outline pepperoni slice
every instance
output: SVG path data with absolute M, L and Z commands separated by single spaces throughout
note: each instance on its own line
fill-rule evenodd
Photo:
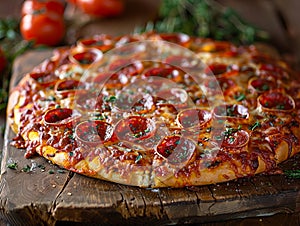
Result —
M 118 55 L 116 56 L 127 57 L 133 57 L 137 58 L 145 49 L 145 46 L 142 44 L 137 44 L 119 45 L 119 43 L 117 43 L 116 46 L 116 48 L 112 50 L 112 53 Z
M 173 136 L 168 136 L 163 139 L 158 145 L 156 148 L 156 153 L 160 156 L 167 160 L 170 164 L 176 165 L 180 164 L 181 166 L 185 165 L 195 157 L 196 146 L 194 142 L 187 138 L 182 137 L 177 135 L 171 135 Z
M 118 47 L 123 45 L 129 43 L 140 41 L 139 39 L 130 35 L 124 35 L 119 37 L 118 37 L 114 40 L 116 40 L 116 46 Z
M 261 65 L 259 69 L 259 73 L 260 75 L 269 76 L 275 79 L 289 79 L 289 75 L 286 69 L 282 67 L 276 65 L 272 63 L 266 63 Z
M 180 112 L 177 117 L 178 122 L 180 123 L 183 128 L 199 127 L 203 127 L 211 118 L 211 116 L 210 112 L 207 111 L 202 109 L 196 108 L 194 109 L 187 109 Z
M 97 83 L 98 84 L 103 84 L 101 83 L 106 82 L 110 77 L 111 79 L 112 73 L 106 72 L 102 72 L 98 74 L 93 80 L 93 82 Z
M 204 85 L 211 94 L 217 94 L 221 92 L 221 91 L 226 92 L 228 90 L 230 90 L 237 85 L 236 84 L 232 79 L 223 78 L 220 78 L 216 79 L 209 79 L 205 81 Z
M 124 83 L 125 84 L 128 83 L 128 78 L 125 74 L 121 73 L 105 72 L 100 72 L 92 81 L 99 85 L 105 85 L 108 89 L 122 87 Z
M 179 71 L 175 69 L 177 68 L 171 67 L 164 67 L 166 68 L 160 67 L 153 67 L 155 68 L 150 68 L 150 69 L 146 71 L 144 75 L 147 77 L 151 76 L 155 76 L 167 78 L 171 78 L 175 77 L 179 75 Z
M 270 71 L 282 73 L 286 71 L 287 70 L 282 67 L 271 63 L 266 63 L 264 64 L 260 64 L 262 65 L 258 68 L 261 70 L 266 71 Z
M 54 88 L 55 91 L 57 95 L 65 96 L 69 94 L 70 93 L 74 93 L 76 91 L 80 90 L 84 90 L 85 88 L 85 84 L 77 80 L 71 79 L 66 79 L 68 80 L 63 80 L 57 83 L 56 84 Z
M 163 40 L 170 42 L 175 43 L 182 46 L 187 47 L 189 43 L 190 39 L 190 37 L 188 35 L 180 33 L 169 34 L 165 33 L 166 34 L 159 34 L 159 37 Z
M 263 110 L 274 111 L 282 111 L 280 112 L 289 111 L 295 109 L 295 102 L 292 97 L 286 94 L 284 94 L 280 92 L 268 92 L 270 93 L 265 93 L 259 96 L 258 101 L 259 105 L 261 106 Z
M 249 80 L 249 89 L 259 93 L 265 92 L 276 88 L 276 86 L 275 82 L 269 79 L 263 78 L 253 78 Z
M 276 133 L 275 134 L 269 135 L 266 139 L 269 143 L 271 147 L 275 152 L 275 158 L 280 161 L 285 160 L 283 159 L 277 159 L 283 157 L 282 155 L 283 153 L 276 151 L 281 142 L 285 142 L 286 143 L 288 147 L 288 151 L 287 155 L 290 156 L 293 154 L 293 138 L 288 136 L 294 136 L 292 135 Z
M 109 141 L 112 136 L 113 131 L 113 127 L 108 123 L 98 120 L 94 120 L 96 121 L 86 121 L 82 122 L 76 126 L 75 131 L 75 135 L 77 139 L 81 142 L 85 144 L 91 145 L 95 145 L 102 144 L 108 141 Z
M 82 66 L 88 66 L 100 60 L 101 59 L 103 54 L 102 53 L 100 50 L 94 48 L 90 48 L 88 49 L 74 50 L 74 51 L 70 53 L 70 61 L 73 63 L 78 64 Z
M 119 74 L 121 73 L 126 75 L 129 76 L 137 75 L 137 74 L 141 73 L 144 68 L 142 63 L 139 61 L 134 61 L 130 59 L 120 59 L 113 61 L 109 66 L 109 70 L 115 72 Z
M 213 75 L 217 77 L 228 77 L 233 76 L 238 74 L 238 69 L 236 65 L 228 65 L 221 63 L 214 63 L 209 65 L 204 69 L 204 73 L 207 75 Z
M 228 71 L 227 70 L 228 66 L 225 64 L 217 63 L 216 63 L 209 65 L 205 70 L 204 72 L 207 74 L 211 74 L 212 73 L 214 75 L 218 75 L 223 74 Z
M 177 56 L 170 56 L 165 59 L 165 63 L 170 65 L 173 66 L 177 67 L 185 71 L 185 69 L 190 69 L 203 70 L 203 65 L 201 61 L 197 59 L 191 57 Z
M 113 48 L 114 45 L 112 39 L 111 41 L 111 37 L 107 35 L 96 35 L 94 36 L 89 38 L 85 38 L 81 39 L 77 42 L 77 45 L 86 48 L 95 48 L 100 50 L 103 52 L 105 52 Z
M 43 61 L 39 66 L 35 67 L 33 71 L 36 72 L 46 72 L 51 73 L 49 72 L 54 72 L 54 70 L 55 70 L 57 66 L 57 62 L 55 60 L 51 59 L 47 59 Z
M 75 112 L 71 109 L 67 108 L 55 108 L 57 109 L 52 109 L 46 112 L 46 113 L 44 116 L 44 121 L 46 125 L 55 126 L 59 126 L 63 125 L 70 126 L 80 117 L 79 113 Z
M 239 148 L 243 147 L 247 145 L 249 141 L 249 135 L 246 131 L 242 130 L 239 130 L 235 132 L 225 136 L 224 141 L 223 139 L 222 145 L 223 147 L 232 148 Z
M 220 118 L 234 118 L 247 119 L 249 116 L 248 109 L 245 107 L 241 105 L 235 105 L 237 104 L 232 105 L 226 104 L 228 105 L 220 105 L 215 107 L 213 111 L 215 117 Z
M 54 73 L 50 72 L 33 72 L 28 75 L 32 78 L 32 79 L 40 85 L 44 87 L 47 87 L 55 84 L 58 79 L 58 78 Z
M 150 119 L 140 116 L 131 116 L 129 117 L 119 121 L 116 126 L 115 131 L 116 135 L 120 140 L 135 141 L 139 140 L 143 140 L 150 137 L 154 135 L 155 130 L 155 126 L 154 122 Z

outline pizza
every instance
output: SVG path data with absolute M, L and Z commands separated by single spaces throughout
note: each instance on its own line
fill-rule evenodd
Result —
M 16 136 L 11 143 L 15 147 L 25 149 L 25 158 L 39 155 L 68 170 L 90 177 L 117 183 L 147 188 L 196 186 L 219 183 L 263 173 L 272 172 L 278 169 L 278 164 L 291 157 L 300 151 L 300 83 L 296 73 L 282 60 L 267 53 L 254 46 L 239 46 L 229 42 L 189 36 L 184 34 L 168 34 L 146 33 L 114 37 L 102 34 L 80 39 L 73 46 L 55 48 L 52 56 L 38 65 L 23 77 L 16 87 L 11 90 L 8 107 L 8 121 Z

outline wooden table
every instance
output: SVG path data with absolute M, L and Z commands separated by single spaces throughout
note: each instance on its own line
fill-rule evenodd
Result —
M 62 170 L 41 158 L 23 159 L 24 152 L 8 146 L 8 142 L 13 136 L 11 130 L 7 128 L 3 153 L 0 188 L 0 216 L 13 225 L 19 225 L 23 224 L 34 225 L 40 224 L 47 225 L 81 225 L 87 223 L 91 225 L 129 224 L 158 225 L 191 223 L 209 225 L 299 225 L 300 197 L 300 179 L 290 179 L 282 175 L 261 175 L 254 178 L 240 180 L 222 184 L 181 189 L 156 189 L 152 190 L 136 188 L 92 179 Z M 24 72 L 28 71 L 45 57 L 49 56 L 50 51 L 28 53 L 17 60 L 15 67 L 13 85 Z M 103 29 L 114 34 L 132 29 L 131 18 L 125 23 L 128 27 L 121 31 L 115 29 L 117 21 L 112 22 L 105 20 L 90 24 L 75 34 L 79 36 L 83 33 L 94 33 L 96 27 L 103 31 Z M 280 165 L 284 169 L 300 169 L 300 155 Z M 15 170 L 7 169 L 7 162 L 12 161 L 18 161 L 19 168 Z M 257 4 L 273 13 L 266 1 L 252 1 L 252 4 Z M 282 51 L 290 53 L 291 47 L 284 42 L 278 45 Z M 225 2 L 234 6 L 242 12 L 245 8 L 234 1 L 226 0 Z M 284 32 L 276 37 L 278 43 L 289 39 Z M 33 167 L 33 171 L 26 173 L 20 170 L 26 166 Z M 276 24 L 271 25 L 278 32 L 283 30 L 282 26 Z M 144 18 L 141 13 L 134 21 L 141 23 L 138 18 Z M 133 12 L 135 4 L 134 0 L 130 0 Z M 3 124 L 5 120 L 4 114 L 0 119 Z M 153 10 L 150 10 L 149 17 L 153 17 Z M 265 19 L 269 18 L 271 14 L 266 14 Z M 109 27 L 114 27 L 110 31 Z

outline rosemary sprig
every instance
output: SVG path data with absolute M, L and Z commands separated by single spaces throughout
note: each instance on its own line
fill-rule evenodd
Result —
M 285 170 L 284 173 L 288 178 L 299 179 L 300 179 L 300 170 Z
M 144 32 L 155 31 L 160 33 L 164 33 L 180 32 L 195 36 L 213 38 L 217 40 L 229 40 L 238 44 L 250 44 L 256 41 L 263 41 L 268 39 L 268 34 L 264 31 L 260 30 L 246 22 L 232 8 L 223 6 L 214 0 L 163 0 L 159 12 L 159 17 L 157 21 L 147 23 L 145 27 L 136 29 L 136 32 Z

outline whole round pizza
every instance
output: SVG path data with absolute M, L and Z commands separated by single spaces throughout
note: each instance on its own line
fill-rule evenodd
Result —
M 300 83 L 294 72 L 283 61 L 258 50 L 255 46 L 238 46 L 229 42 L 193 37 L 182 34 L 164 34 L 149 33 L 112 37 L 105 35 L 97 35 L 79 40 L 74 46 L 57 48 L 53 52 L 53 56 L 43 62 L 26 75 L 10 93 L 8 112 L 8 118 L 12 129 L 17 134 L 12 143 L 15 147 L 26 149 L 25 158 L 37 154 L 68 170 L 91 177 L 128 185 L 144 187 L 179 187 L 212 184 L 250 176 L 260 173 L 274 171 L 280 163 L 300 151 Z

